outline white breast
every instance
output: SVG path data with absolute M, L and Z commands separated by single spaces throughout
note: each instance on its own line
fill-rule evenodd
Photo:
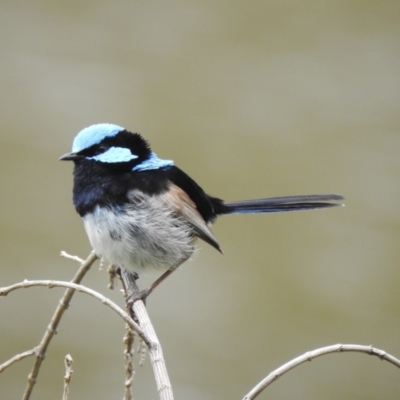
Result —
M 166 270 L 190 257 L 193 252 L 193 235 L 191 227 L 181 218 L 176 215 L 162 198 L 149 196 L 135 193 L 134 200 L 131 204 L 119 208 L 113 209 L 97 206 L 93 213 L 88 214 L 83 217 L 84 225 L 91 244 L 97 255 L 104 257 L 109 262 L 133 272 L 140 272 L 147 268 L 153 268 Z

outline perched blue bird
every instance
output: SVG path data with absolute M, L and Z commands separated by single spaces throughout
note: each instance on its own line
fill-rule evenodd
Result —
M 229 202 L 207 195 L 198 184 L 169 160 L 160 159 L 151 149 L 148 143 L 137 133 L 132 133 L 117 125 L 104 123 L 90 126 L 80 131 L 73 141 L 72 152 L 62 156 L 59 160 L 70 160 L 74 162 L 74 176 L 73 199 L 76 210 L 82 218 L 91 244 L 97 255 L 106 259 L 112 264 L 136 274 L 152 267 L 166 272 L 146 290 L 142 292 L 142 298 L 147 297 L 155 287 L 193 254 L 195 239 L 200 238 L 221 252 L 220 246 L 209 227 L 219 215 L 241 213 L 261 213 L 306 210 L 333 207 L 341 204 L 329 202 L 344 200 L 342 196 L 335 194 L 266 198 L 254 200 Z

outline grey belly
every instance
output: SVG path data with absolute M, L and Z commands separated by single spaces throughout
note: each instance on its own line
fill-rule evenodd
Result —
M 193 235 L 191 227 L 184 221 L 176 216 L 166 205 L 157 203 L 151 198 L 147 201 L 142 202 L 138 205 L 133 204 L 114 211 L 107 208 L 96 207 L 94 212 L 83 217 L 84 225 L 91 244 L 97 255 L 103 257 L 111 263 L 130 271 L 138 273 L 149 268 L 165 270 L 180 263 L 190 257 L 193 252 Z

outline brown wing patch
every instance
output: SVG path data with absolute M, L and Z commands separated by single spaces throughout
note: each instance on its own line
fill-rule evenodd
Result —
M 172 183 L 170 183 L 169 190 L 161 195 L 163 199 L 169 206 L 172 209 L 180 216 L 186 220 L 193 228 L 195 235 L 215 248 L 222 253 L 219 244 L 204 220 L 198 211 L 195 204 L 186 193 L 179 187 Z

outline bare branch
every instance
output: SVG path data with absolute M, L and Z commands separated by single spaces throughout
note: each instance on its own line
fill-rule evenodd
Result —
M 126 329 L 126 333 L 123 340 L 125 347 L 124 353 L 125 363 L 125 371 L 126 375 L 125 384 L 125 391 L 123 400 L 133 400 L 132 391 L 132 384 L 135 373 L 134 365 L 132 360 L 133 350 L 132 350 L 134 338 L 134 333 L 127 324 Z
M 34 286 L 45 286 L 49 288 L 60 287 L 65 287 L 76 291 L 85 293 L 99 300 L 104 304 L 108 306 L 119 315 L 121 316 L 131 329 L 135 330 L 149 347 L 153 345 L 150 340 L 149 337 L 142 329 L 128 314 L 112 301 L 101 294 L 87 287 L 70 282 L 50 280 L 37 280 L 31 281 L 25 280 L 25 281 L 6 287 L 0 288 L 0 297 L 6 295 L 12 291 L 23 288 L 26 288 Z
M 65 362 L 66 372 L 64 378 L 64 385 L 63 396 L 62 400 L 68 400 L 69 389 L 69 385 L 71 380 L 73 371 L 72 368 L 73 360 L 71 356 L 72 355 L 67 354 L 65 357 Z
M 66 310 L 75 292 L 75 289 L 67 289 L 57 307 L 53 315 L 49 325 L 38 347 L 38 349 L 35 363 L 28 377 L 27 385 L 23 396 L 23 400 L 27 400 L 29 399 L 38 376 L 42 361 L 44 359 L 47 348 L 52 338 L 56 332 L 59 323 L 65 310 Z M 81 281 L 97 258 L 97 257 L 93 251 L 86 260 L 82 262 L 80 267 L 72 280 L 73 283 L 78 283 Z M 67 253 L 63 252 L 62 255 L 65 257 Z M 72 258 L 76 260 L 78 258 Z
M 85 261 L 81 259 L 81 258 L 77 256 L 71 255 L 68 253 L 64 251 L 61 251 L 60 254 L 60 256 L 76 261 L 80 263 L 82 263 Z
M 139 344 L 137 349 L 137 353 L 140 354 L 140 359 L 139 364 L 141 367 L 144 366 L 146 354 L 146 347 L 143 341 L 141 340 L 140 339 Z
M 306 353 L 290 361 L 272 372 L 252 389 L 242 400 L 251 400 L 255 398 L 268 386 L 284 374 L 299 365 L 307 361 L 310 361 L 315 358 L 323 355 L 338 352 L 360 352 L 376 356 L 383 360 L 387 361 L 400 368 L 400 360 L 382 350 L 369 346 L 346 344 L 338 344 L 321 348 Z
M 38 348 L 36 347 L 32 349 L 16 355 L 2 364 L 0 364 L 0 373 L 4 371 L 7 368 L 12 365 L 12 364 L 25 358 L 36 354 Z
M 115 265 L 111 264 L 110 264 L 107 269 L 107 271 L 109 275 L 109 281 L 108 288 L 111 290 L 113 290 L 115 286 L 115 280 L 117 277 L 116 269 Z
M 160 400 L 173 400 L 173 396 L 172 387 L 168 375 L 165 362 L 163 355 L 161 346 L 145 307 L 143 301 L 139 300 L 133 303 L 133 311 L 138 320 L 141 327 L 153 344 L 149 349 L 149 354 L 159 396 Z M 121 269 L 121 278 L 123 282 L 127 298 L 129 298 L 133 293 L 137 293 L 139 292 L 134 275 L 123 269 Z

